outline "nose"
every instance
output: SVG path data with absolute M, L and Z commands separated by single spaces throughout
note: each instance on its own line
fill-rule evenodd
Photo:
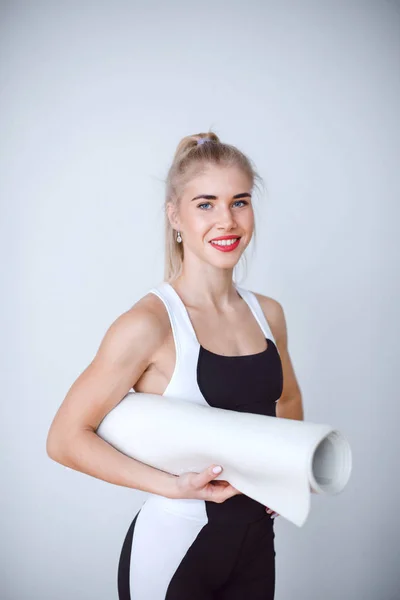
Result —
M 233 212 L 230 207 L 226 207 L 220 206 L 218 214 L 217 227 L 221 229 L 227 230 L 231 229 L 236 226 L 236 221 L 235 221 Z

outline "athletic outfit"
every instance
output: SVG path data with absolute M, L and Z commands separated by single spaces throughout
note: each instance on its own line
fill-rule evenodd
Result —
M 274 521 L 266 511 L 265 506 L 242 494 L 234 496 L 221 503 L 194 499 L 172 499 L 155 494 L 150 494 L 133 520 L 126 535 L 119 560 L 118 575 L 119 600 L 273 600 L 275 585 Z M 163 282 L 150 291 L 162 299 L 169 316 L 176 349 L 176 363 L 172 377 L 163 395 L 224 409 L 275 416 L 275 406 L 282 393 L 283 379 L 281 360 L 271 331 L 255 295 L 247 289 L 236 286 L 239 295 L 245 300 L 262 330 L 268 347 L 260 353 L 242 356 L 222 356 L 207 350 L 199 344 L 187 311 L 179 295 L 169 283 Z

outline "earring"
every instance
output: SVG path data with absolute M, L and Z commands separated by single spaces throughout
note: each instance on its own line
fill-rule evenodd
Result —
M 178 243 L 181 243 L 182 242 L 182 238 L 180 232 L 178 231 L 176 240 L 177 240 Z

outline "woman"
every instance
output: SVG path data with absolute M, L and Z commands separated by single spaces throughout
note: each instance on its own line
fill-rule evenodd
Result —
M 166 257 L 165 280 L 142 298 L 110 326 L 93 361 L 71 387 L 54 420 L 48 436 L 47 450 L 50 457 L 65 465 L 109 482 L 149 492 L 149 496 L 129 527 L 121 551 L 118 573 L 119 600 L 273 600 L 275 584 L 274 515 L 271 510 L 239 492 L 226 481 L 214 481 L 224 465 L 212 465 L 203 472 L 171 475 L 127 457 L 98 437 L 95 431 L 105 416 L 130 390 L 176 397 L 225 409 L 303 420 L 301 395 L 288 352 L 285 319 L 281 305 L 271 298 L 238 287 L 233 280 L 233 270 L 254 235 L 254 217 L 251 195 L 258 176 L 247 158 L 235 147 L 222 143 L 213 132 L 185 137 L 179 144 L 167 177 L 165 211 L 166 219 Z

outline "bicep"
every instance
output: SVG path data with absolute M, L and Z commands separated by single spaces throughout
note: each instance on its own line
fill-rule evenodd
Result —
M 288 337 L 286 320 L 282 305 L 277 301 L 271 298 L 257 294 L 265 316 L 267 320 L 275 340 L 280 357 L 282 366 L 283 378 L 283 388 L 280 400 L 281 402 L 293 398 L 301 398 L 301 393 L 288 348 Z
M 156 316 L 142 309 L 132 310 L 121 315 L 108 329 L 93 360 L 72 385 L 56 414 L 50 429 L 49 437 L 64 439 L 83 429 L 89 429 L 95 431 L 105 416 L 115 407 L 134 385 L 149 365 L 153 354 L 161 342 L 162 329 Z

